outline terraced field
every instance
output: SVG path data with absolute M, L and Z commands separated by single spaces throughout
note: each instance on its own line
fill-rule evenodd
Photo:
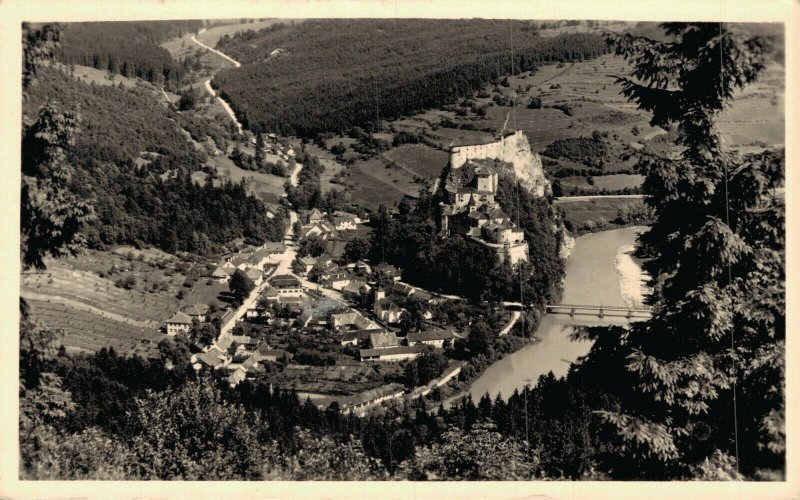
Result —
M 27 300 L 35 317 L 50 328 L 62 330 L 64 335 L 60 342 L 68 349 L 94 352 L 104 347 L 109 348 L 113 347 L 118 353 L 135 353 L 146 356 L 155 354 L 157 344 L 165 336 L 155 328 L 138 327 L 125 322 L 120 322 L 89 312 L 76 309 L 59 303 L 36 300 Z
M 101 310 L 111 314 L 141 322 L 150 322 L 155 328 L 175 311 L 178 300 L 166 293 L 145 293 L 135 290 L 126 290 L 115 286 L 113 282 L 84 271 L 70 270 L 64 267 L 50 268 L 46 273 L 26 274 L 22 276 L 22 295 L 30 294 L 51 296 L 62 303 L 75 302 L 84 306 Z

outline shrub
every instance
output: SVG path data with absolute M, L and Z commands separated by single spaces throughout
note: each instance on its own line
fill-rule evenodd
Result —
M 137 282 L 135 277 L 131 275 L 127 275 L 120 278 L 115 281 L 115 286 L 128 290 L 130 290 L 134 288 Z

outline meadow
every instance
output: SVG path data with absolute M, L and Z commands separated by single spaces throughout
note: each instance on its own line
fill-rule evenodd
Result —
M 624 205 L 642 199 L 639 197 L 630 197 L 606 196 L 601 198 L 582 199 L 578 198 L 572 199 L 568 197 L 558 199 L 554 202 L 554 206 L 559 209 L 563 209 L 567 220 L 576 228 L 582 227 L 588 220 L 597 221 L 604 218 L 607 221 L 611 221 L 616 218 L 618 210 Z

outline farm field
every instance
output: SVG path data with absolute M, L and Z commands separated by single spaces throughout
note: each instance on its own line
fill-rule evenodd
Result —
M 358 162 L 349 167 L 347 171 L 346 182 L 350 189 L 354 201 L 371 210 L 377 210 L 380 204 L 389 207 L 400 201 L 404 195 L 417 196 L 423 184 L 413 182 L 411 174 L 403 169 L 395 168 L 389 168 L 381 161 L 377 159 L 371 159 L 366 161 Z
M 415 175 L 425 178 L 438 177 L 449 160 L 448 154 L 444 152 L 423 144 L 405 144 L 384 153 L 384 157 L 397 164 L 402 168 L 411 172 Z
M 783 111 L 785 107 L 785 92 L 783 85 L 785 74 L 784 68 L 776 63 L 769 64 L 760 80 L 737 95 L 736 99 L 728 109 L 724 110 L 720 117 L 720 128 L 728 144 L 734 146 L 746 146 L 777 145 L 785 143 L 785 117 Z
M 162 335 L 159 330 L 164 321 L 182 307 L 199 302 L 223 308 L 227 306 L 224 295 L 228 288 L 227 284 L 207 283 L 207 279 L 200 277 L 189 287 L 184 286 L 187 274 L 204 275 L 205 265 L 185 263 L 172 255 L 154 249 L 140 250 L 129 247 L 121 247 L 109 252 L 89 251 L 76 257 L 61 259 L 47 259 L 47 271 L 22 273 L 20 294 L 33 306 L 37 317 L 42 319 L 50 328 L 63 328 L 65 335 L 64 346 L 89 351 L 112 346 L 120 352 L 146 351 L 148 343 L 142 339 L 154 340 L 153 347 Z M 128 276 L 135 277 L 135 282 L 130 290 L 114 285 L 114 281 Z M 182 300 L 177 298 L 179 290 L 186 296 Z
M 285 194 L 284 186 L 288 179 L 274 175 L 242 169 L 234 164 L 229 158 L 222 154 L 213 157 L 209 157 L 209 164 L 215 166 L 220 177 L 224 179 L 230 179 L 232 182 L 237 183 L 244 179 L 249 193 L 267 203 L 273 204 L 278 202 L 281 197 Z M 205 174 L 201 172 L 195 174 L 198 180 L 200 178 L 205 179 Z M 219 185 L 220 180 L 215 180 L 215 185 Z
M 203 43 L 211 47 L 215 47 L 220 38 L 225 35 L 233 36 L 236 33 L 249 30 L 257 31 L 261 29 L 277 23 L 286 23 L 287 20 L 273 19 L 244 23 L 236 23 L 217 26 L 209 28 L 197 35 L 197 39 Z M 294 23 L 302 22 L 302 19 L 292 19 L 291 22 Z
M 597 176 L 593 177 L 594 184 L 589 184 L 586 177 L 569 177 L 561 178 L 560 181 L 566 193 L 568 193 L 570 188 L 577 187 L 583 190 L 588 190 L 599 191 L 603 189 L 610 190 L 617 190 L 626 188 L 635 188 L 641 186 L 645 176 L 635 174 L 615 174 L 606 176 Z
M 58 266 L 50 266 L 46 273 L 23 273 L 21 291 L 22 295 L 29 293 L 63 298 L 127 318 L 134 318 L 140 321 L 148 321 L 158 324 L 174 312 L 178 305 L 178 300 L 166 292 L 144 292 L 135 289 L 127 290 L 115 286 L 112 280 L 101 278 L 89 272 L 74 270 Z
M 344 166 L 335 161 L 333 155 L 328 151 L 322 149 L 315 144 L 310 143 L 306 145 L 306 152 L 311 155 L 317 158 L 324 167 L 324 171 L 320 174 L 320 180 L 321 190 L 323 194 L 334 189 L 343 189 L 343 187 L 331 182 L 336 175 L 344 169 Z M 330 145 L 337 144 L 332 141 Z
M 566 215 L 566 219 L 575 227 L 579 227 L 589 220 L 597 221 L 600 218 L 605 218 L 608 222 L 616 218 L 618 210 L 625 204 L 638 202 L 641 198 L 623 197 L 608 196 L 606 197 L 590 199 L 572 200 L 568 197 L 556 199 L 554 205 L 556 208 L 563 209 Z
M 164 335 L 155 328 L 149 328 L 137 327 L 124 322 L 115 321 L 92 313 L 71 308 L 62 304 L 36 300 L 28 300 L 34 315 L 49 328 L 61 330 L 64 334 L 59 342 L 69 350 L 77 350 L 93 352 L 103 348 L 114 348 L 117 352 L 122 354 L 135 353 L 146 356 L 156 352 L 155 348 Z

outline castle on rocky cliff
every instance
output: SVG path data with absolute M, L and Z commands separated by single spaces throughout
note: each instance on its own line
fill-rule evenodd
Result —
M 468 145 L 452 147 L 449 154 L 449 169 L 459 169 L 470 160 L 479 159 L 495 159 L 512 165 L 513 173 L 523 186 L 536 195 L 540 197 L 551 193 L 551 187 L 549 182 L 546 178 L 540 157 L 532 152 L 527 138 L 522 131 L 518 131 L 504 135 L 500 140 L 485 144 Z
M 508 260 L 512 265 L 528 259 L 528 244 L 521 229 L 516 226 L 495 200 L 500 175 L 514 175 L 522 185 L 538 196 L 543 196 L 550 191 L 550 185 L 544 175 L 540 159 L 531 152 L 527 138 L 519 131 L 488 144 L 461 146 L 451 148 L 450 161 L 442 190 L 445 200 L 440 204 L 441 214 L 441 236 L 446 237 L 452 234 L 464 234 L 479 243 L 494 250 L 500 260 Z

